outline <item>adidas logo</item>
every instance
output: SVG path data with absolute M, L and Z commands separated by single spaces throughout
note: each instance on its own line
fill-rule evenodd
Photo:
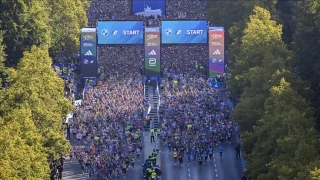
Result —
M 216 55 L 220 55 L 221 54 L 218 48 L 216 51 L 215 50 L 213 54 Z
M 157 55 L 155 51 L 156 50 L 152 50 L 148 55 Z
M 92 56 L 93 55 L 91 51 L 90 50 L 84 54 L 87 56 Z

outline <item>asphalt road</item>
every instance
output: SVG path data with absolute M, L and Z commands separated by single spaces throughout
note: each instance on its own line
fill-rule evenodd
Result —
M 240 180 L 242 176 L 242 168 L 240 159 L 237 159 L 235 149 L 236 141 L 234 137 L 233 143 L 224 145 L 224 150 L 222 158 L 219 155 L 218 150 L 215 150 L 214 158 L 206 164 L 205 166 L 203 162 L 202 168 L 198 166 L 198 161 L 193 162 L 192 160 L 189 164 L 186 160 L 186 156 L 184 159 L 183 167 L 174 164 L 172 153 L 169 156 L 167 145 L 162 146 L 161 153 L 161 157 L 163 173 L 163 179 L 166 180 Z

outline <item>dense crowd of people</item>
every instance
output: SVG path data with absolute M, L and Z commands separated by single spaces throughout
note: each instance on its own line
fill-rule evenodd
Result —
M 170 18 L 174 18 L 195 19 L 205 19 L 207 18 L 206 2 L 205 0 L 183 0 L 185 1 L 177 0 L 168 0 L 170 1 L 166 1 L 166 17 Z
M 229 120 L 229 114 L 224 101 L 220 93 L 209 86 L 209 82 L 200 76 L 192 76 L 188 74 L 179 77 L 164 79 L 161 84 L 162 88 L 162 105 L 163 115 L 162 113 L 161 139 L 167 144 L 169 151 L 173 153 L 175 164 L 178 159 L 181 166 L 184 158 L 188 161 L 195 161 L 199 162 L 199 166 L 202 166 L 202 163 L 206 164 L 213 156 L 214 150 L 218 150 L 222 157 L 223 147 L 226 143 L 231 143 L 231 139 L 233 131 L 232 123 Z
M 91 176 L 107 177 L 125 175 L 130 165 L 133 170 L 136 159 L 140 159 L 142 148 L 141 135 L 142 135 L 145 104 L 143 93 L 143 72 L 144 54 L 143 45 L 126 46 L 102 46 L 98 47 L 99 66 L 104 67 L 104 71 L 96 82 L 86 88 L 81 106 L 75 107 L 71 128 L 73 147 L 70 153 L 70 159 L 79 161 L 83 172 L 87 172 Z M 205 147 L 198 144 L 213 134 L 209 131 L 214 126 L 215 136 L 223 137 L 230 126 L 226 120 L 220 117 L 222 112 L 219 95 L 208 86 L 202 76 L 206 73 L 208 53 L 206 45 L 188 46 L 167 45 L 162 47 L 162 68 L 165 79 L 162 83 L 165 100 L 164 108 L 167 112 L 163 114 L 162 136 L 166 136 L 166 141 L 176 148 L 190 150 L 195 146 L 198 148 L 207 148 L 213 144 L 213 140 Z M 160 26 L 160 21 L 164 19 L 202 19 L 206 17 L 205 3 L 197 0 L 193 1 L 189 0 L 183 2 L 175 0 L 166 2 L 166 15 L 161 17 L 144 17 L 131 14 L 131 0 L 93 0 L 87 14 L 89 21 L 88 27 L 95 27 L 98 20 L 144 20 L 147 26 L 155 27 Z M 185 147 L 181 146 L 184 137 L 189 137 L 190 133 L 199 137 L 196 144 L 189 143 Z M 202 101 L 208 96 L 217 104 L 208 106 L 218 108 L 218 112 L 207 110 L 207 100 Z M 146 175 L 151 177 L 157 167 L 150 167 L 145 165 Z M 203 139 L 203 131 L 207 128 L 200 126 L 207 123 L 209 130 Z M 194 127 L 189 131 L 184 127 L 190 124 Z M 202 122 L 202 117 L 208 118 Z M 186 112 L 185 108 L 191 111 Z
M 204 74 L 206 73 L 206 69 L 208 65 L 208 50 L 207 45 L 163 45 L 161 49 L 162 55 L 161 62 L 162 60 L 162 69 L 164 73 L 164 74 L 179 75 L 185 73 L 191 73 L 193 74 L 200 71 L 203 72 L 200 74 Z
M 132 14 L 132 0 L 92 0 L 90 7 L 87 12 L 88 22 L 88 27 L 95 27 L 98 20 L 144 20 L 148 26 L 155 27 L 160 27 L 160 20 L 171 19 L 206 19 L 207 14 L 206 13 L 206 1 L 200 0 L 186 0 L 182 1 L 178 0 L 174 0 L 166 1 L 166 7 L 165 11 L 161 17 L 146 17 Z
M 113 175 L 117 176 L 121 174 L 125 176 L 128 166 L 134 167 L 135 159 L 140 157 L 142 146 L 141 142 L 143 106 L 143 89 L 140 79 L 129 78 L 127 79 L 117 75 L 109 77 L 102 75 L 101 79 L 95 87 L 89 87 L 82 102 L 82 105 L 76 109 L 72 126 L 72 131 L 74 138 L 77 142 L 70 153 L 70 158 L 75 157 L 81 165 L 83 171 L 89 173 L 90 177 L 94 175 L 99 176 L 104 176 L 109 177 Z M 82 147 L 78 146 L 84 144 Z

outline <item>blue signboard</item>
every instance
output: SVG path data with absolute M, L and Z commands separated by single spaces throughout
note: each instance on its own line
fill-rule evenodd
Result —
M 160 16 L 164 16 L 165 14 L 165 9 L 166 5 L 165 4 L 165 0 L 132 0 L 132 13 L 136 15 L 151 16 L 155 16 L 153 17 Z
M 106 44 L 111 45 L 115 45 L 136 44 L 143 44 L 143 21 L 99 21 L 98 24 L 98 33 L 97 31 L 98 39 L 98 44 L 101 45 Z
M 213 88 L 220 89 L 221 87 L 221 83 L 219 82 L 210 82 L 211 87 Z
M 161 38 L 163 44 L 200 44 L 207 43 L 207 21 L 201 20 L 190 20 L 186 21 L 162 21 Z

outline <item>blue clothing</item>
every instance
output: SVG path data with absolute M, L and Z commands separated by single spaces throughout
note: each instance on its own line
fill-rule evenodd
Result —
M 224 148 L 221 146 L 218 147 L 219 151 L 219 152 L 223 152 Z

